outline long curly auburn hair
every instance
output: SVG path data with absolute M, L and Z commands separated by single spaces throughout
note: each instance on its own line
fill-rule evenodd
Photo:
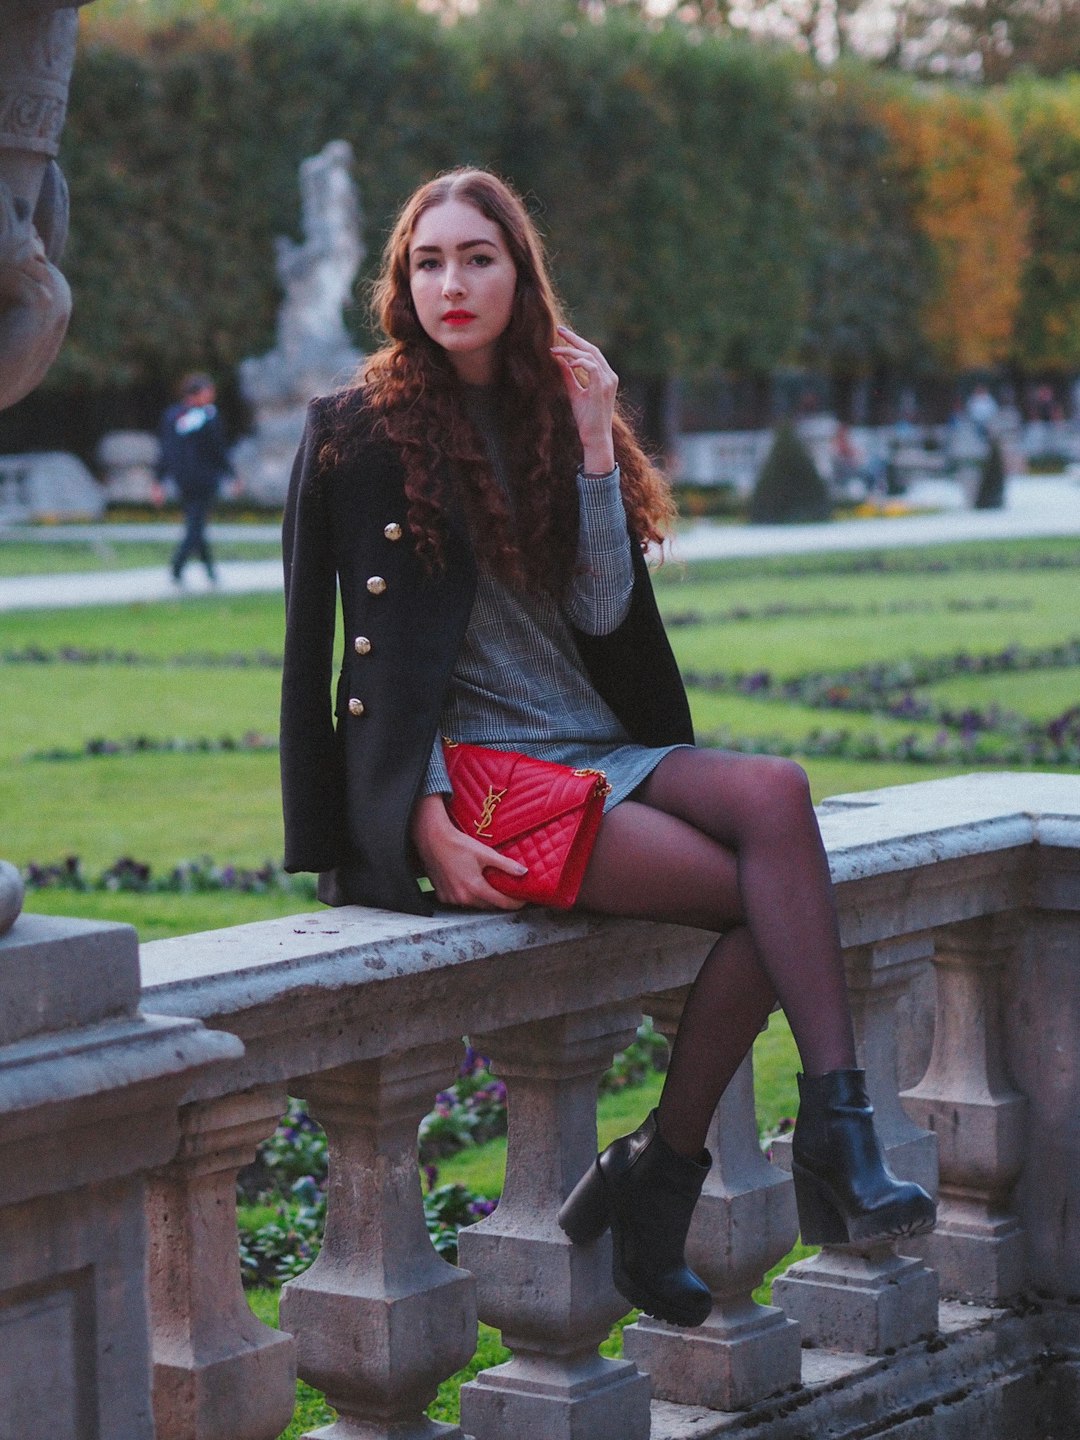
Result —
M 404 467 L 408 523 L 420 554 L 433 572 L 442 568 L 447 505 L 457 497 L 463 506 L 477 560 L 504 582 L 561 594 L 573 571 L 577 531 L 576 471 L 581 462 L 581 446 L 558 364 L 550 352 L 564 314 L 549 277 L 542 242 L 521 198 L 493 173 L 460 167 L 417 188 L 402 210 L 387 243 L 373 293 L 373 314 L 389 342 L 363 362 L 353 385 L 341 393 L 323 455 L 331 462 L 347 458 L 357 398 L 375 418 L 375 431 L 399 449 Z M 409 247 L 423 213 L 452 199 L 465 202 L 500 227 L 518 276 L 511 317 L 500 343 L 499 401 L 511 452 L 506 457 L 513 500 L 510 505 L 492 471 L 483 440 L 461 401 L 460 384 L 447 354 L 422 328 L 411 297 Z M 616 411 L 613 436 L 630 531 L 641 545 L 661 542 L 674 513 L 668 484 L 641 449 L 623 412 Z

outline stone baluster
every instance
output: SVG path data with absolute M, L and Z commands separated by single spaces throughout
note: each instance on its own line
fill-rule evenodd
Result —
M 801 1329 L 778 1308 L 756 1304 L 751 1294 L 769 1268 L 789 1251 L 798 1233 L 791 1177 L 769 1163 L 760 1149 L 755 1115 L 752 1056 L 748 1055 L 719 1103 L 707 1140 L 714 1162 L 694 1215 L 687 1246 L 687 1260 L 714 1292 L 714 1310 L 703 1326 L 688 1332 L 644 1316 L 624 1331 L 624 1353 L 650 1375 L 655 1398 L 723 1410 L 737 1410 L 800 1384 Z M 685 1002 L 685 989 L 645 998 L 643 1005 L 661 1031 L 672 1040 Z
M 632 1040 L 641 1014 L 636 1004 L 620 1004 L 505 1029 L 490 1036 L 470 1037 L 507 1083 L 509 1101 L 508 1174 L 497 1211 L 459 1236 L 460 1260 L 477 1274 L 481 1318 L 502 1330 L 504 1343 L 514 1352 L 511 1361 L 485 1371 L 461 1390 L 462 1425 L 477 1440 L 645 1440 L 650 1432 L 650 1383 L 629 1362 L 604 1359 L 596 1353 L 614 1321 L 630 1308 L 612 1287 L 610 1235 L 591 1245 L 573 1246 L 557 1225 L 558 1206 L 597 1156 L 595 1109 L 598 1080 L 616 1053 Z
M 469 1362 L 476 1347 L 475 1283 L 471 1275 L 443 1261 L 431 1246 L 425 1223 L 417 1159 L 417 1128 L 437 1092 L 444 1087 L 460 1059 L 461 1043 L 442 1043 L 342 1067 L 293 1083 L 327 1133 L 330 1169 L 326 1228 L 322 1249 L 311 1268 L 283 1288 L 280 1320 L 297 1336 L 300 1376 L 324 1392 L 340 1419 L 314 1433 L 326 1440 L 462 1440 L 462 1430 L 427 1419 L 424 1412 L 441 1382 Z
M 1017 943 L 1018 928 L 1014 916 L 988 916 L 948 928 L 938 935 L 934 960 L 937 977 L 934 1045 L 926 1076 L 903 1097 L 911 1115 L 937 1134 L 941 1180 L 938 1223 L 935 1231 L 912 1242 L 911 1249 L 937 1270 L 944 1294 L 952 1298 L 988 1303 L 1000 1301 L 1022 1289 L 1025 1279 L 1024 1231 L 1008 1205 L 1008 1195 L 1023 1165 L 1028 1102 L 1011 1085 L 1002 1054 L 1001 974 Z
M 263 1325 L 249 1309 L 242 1288 L 237 1249 L 236 1182 L 237 1172 L 254 1159 L 257 1145 L 273 1131 L 287 1101 L 282 1087 L 272 1086 L 185 1106 L 181 1112 L 181 1143 L 175 1159 L 152 1177 L 146 1205 L 150 1227 L 150 1276 L 154 1371 L 153 1398 L 157 1440 L 274 1440 L 290 1422 L 295 1404 L 296 1349 L 292 1336 Z
M 802 1328 L 804 1339 L 819 1347 L 877 1355 L 937 1331 L 937 1276 L 907 1251 L 911 1242 L 900 1242 L 905 1254 L 897 1254 L 897 1242 L 826 1246 L 815 1256 L 791 1267 L 773 1283 L 772 1296 Z M 902 997 L 932 955 L 931 936 L 919 934 L 848 949 L 845 954 L 859 1063 L 866 1070 L 869 1095 L 875 1109 L 875 1126 L 891 1166 L 901 1178 L 914 1180 L 934 1193 L 937 1185 L 936 1139 L 907 1117 L 898 1096 L 896 1014 Z M 773 1154 L 790 1168 L 790 1144 L 776 1143 Z

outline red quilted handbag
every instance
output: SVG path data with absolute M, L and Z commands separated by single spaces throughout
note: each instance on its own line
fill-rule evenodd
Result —
M 547 906 L 569 909 L 577 897 L 603 812 L 603 803 L 611 788 L 601 770 L 575 770 L 518 753 L 444 740 L 444 753 L 452 787 L 449 814 L 458 828 L 528 867 L 528 873 L 520 879 L 493 868 L 485 869 L 485 878 L 500 893 Z

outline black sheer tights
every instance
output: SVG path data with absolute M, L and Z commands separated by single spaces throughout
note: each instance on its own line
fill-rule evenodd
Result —
M 635 795 L 605 815 L 578 903 L 601 912 L 682 923 L 722 932 L 706 958 L 685 1005 L 659 1107 L 659 1126 L 666 1141 L 681 1154 L 699 1154 L 715 1107 L 777 999 L 788 1017 L 805 1072 L 811 1075 L 855 1065 L 854 1043 L 829 872 L 805 776 L 799 765 L 780 759 L 687 748 L 669 753 Z

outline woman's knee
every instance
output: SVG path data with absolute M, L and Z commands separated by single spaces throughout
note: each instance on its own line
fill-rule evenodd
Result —
M 798 762 L 784 757 L 770 756 L 754 756 L 753 760 L 755 765 L 754 787 L 758 794 L 763 808 L 788 815 L 797 816 L 813 812 L 813 805 L 809 779 L 804 769 Z

